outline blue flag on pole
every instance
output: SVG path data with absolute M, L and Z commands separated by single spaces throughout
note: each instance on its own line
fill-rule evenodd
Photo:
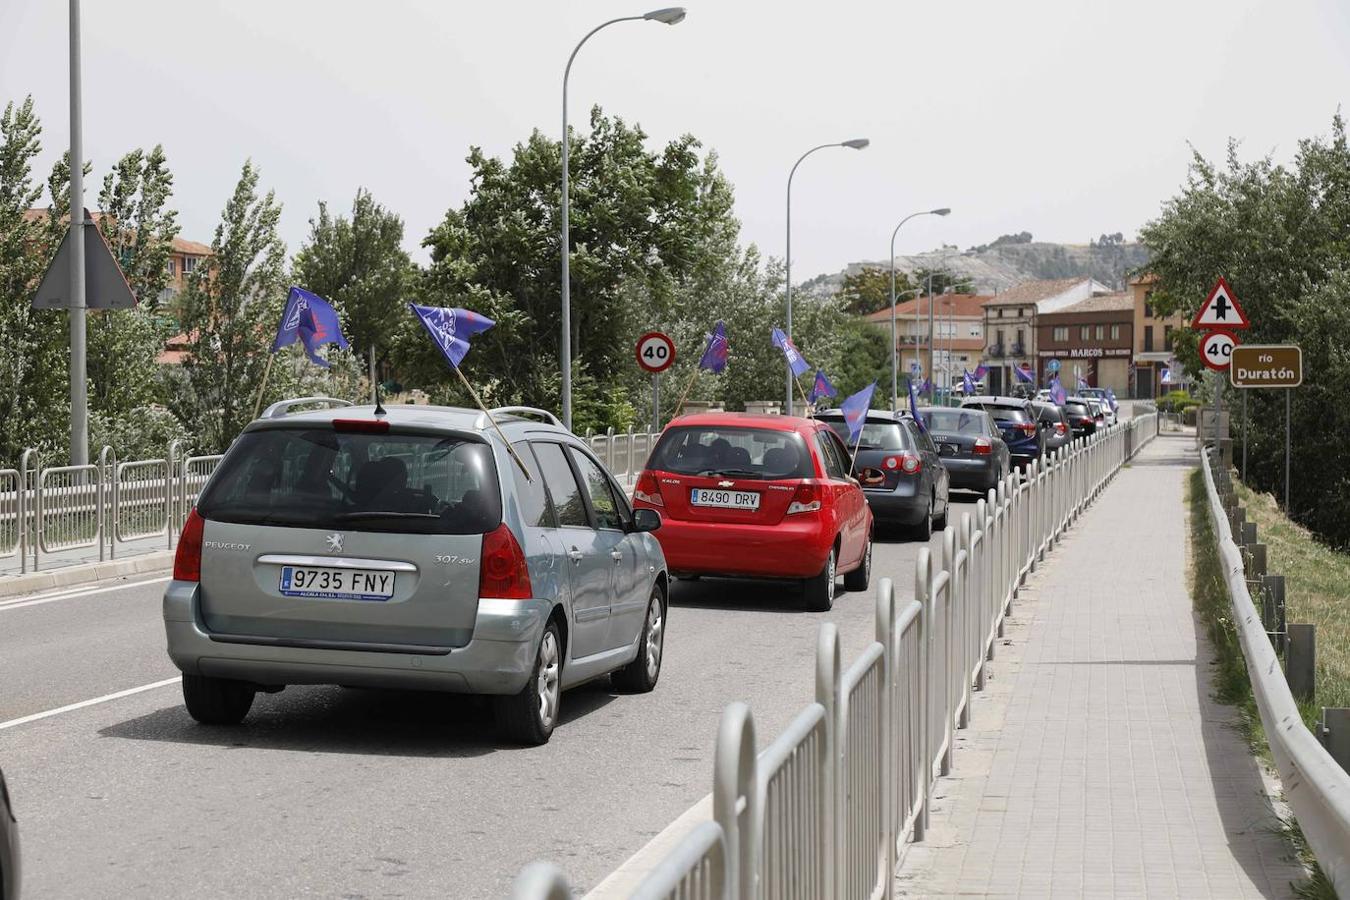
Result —
M 492 327 L 496 322 L 479 314 L 460 308 L 425 307 L 410 303 L 409 307 L 426 329 L 452 366 L 457 369 L 470 348 L 469 338 Z
M 908 383 L 908 392 L 910 412 L 911 416 L 922 430 L 924 428 L 922 420 L 919 415 L 916 386 L 914 380 L 910 379 Z
M 773 328 L 771 338 L 774 345 L 782 351 L 794 376 L 799 377 L 811 368 L 809 364 L 795 346 L 790 337 L 787 337 L 779 328 Z
M 1085 388 L 1089 388 L 1090 386 L 1089 382 L 1081 374 L 1077 376 L 1077 385 L 1080 390 Z
M 1032 373 L 1028 368 L 1019 365 L 1013 367 L 1014 374 L 1018 381 L 1025 384 L 1030 384 L 1034 382 L 1034 377 Z
M 335 343 L 345 350 L 350 344 L 342 334 L 337 313 L 327 301 L 312 292 L 292 285 L 272 349 L 272 353 L 300 339 L 308 357 L 319 366 L 328 367 L 329 363 L 317 354 L 317 347 L 327 343 Z
M 969 371 L 963 369 L 963 392 L 968 396 L 976 394 L 976 387 L 975 380 Z
M 699 368 L 709 370 L 716 374 L 721 373 L 724 369 L 728 360 L 728 343 L 724 323 L 719 320 L 712 333 L 708 335 L 704 353 L 699 362 Z
M 1067 401 L 1067 394 L 1060 381 L 1057 374 L 1049 381 L 1049 386 L 1052 402 L 1061 406 Z
M 989 367 L 982 365 L 978 365 L 973 374 L 976 381 L 983 380 L 988 373 Z
M 817 404 L 821 400 L 827 397 L 837 397 L 837 391 L 826 375 L 822 370 L 817 370 L 815 380 L 812 388 L 808 395 L 809 401 L 813 404 Z
M 849 436 L 850 442 L 855 442 L 863 428 L 867 413 L 870 408 L 872 398 L 877 385 L 875 381 L 867 387 L 845 399 L 841 404 L 841 410 L 849 429 Z
M 1113 412 L 1119 411 L 1119 405 L 1113 389 L 1108 388 L 1106 394 L 1108 401 Z

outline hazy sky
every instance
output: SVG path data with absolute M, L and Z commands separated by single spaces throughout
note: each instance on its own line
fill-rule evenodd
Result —
M 820 151 L 799 169 L 794 192 L 794 277 L 803 279 L 860 258 L 885 258 L 891 229 L 906 212 L 949 204 L 953 216 L 913 220 L 900 235 L 900 252 L 987 242 L 1001 233 L 1029 230 L 1039 239 L 1082 242 L 1103 232 L 1134 234 L 1183 180 L 1191 143 L 1208 156 L 1222 156 L 1229 135 L 1241 139 L 1245 154 L 1289 158 L 1299 138 L 1325 132 L 1350 83 L 1350 5 L 1342 0 L 1128 0 L 788 2 L 689 0 L 689 18 L 675 27 L 646 22 L 617 24 L 595 36 L 579 55 L 571 83 L 572 122 L 584 125 L 591 103 L 643 125 L 655 145 L 688 131 L 716 150 L 736 192 L 744 239 L 782 256 L 786 175 L 798 155 L 815 144 L 865 135 L 870 149 Z M 284 205 L 283 234 L 292 252 L 300 245 L 320 198 L 345 211 L 360 184 L 405 218 L 411 250 L 449 207 L 463 201 L 469 186 L 464 158 L 471 143 L 503 156 L 536 125 L 555 137 L 560 128 L 561 75 L 573 43 L 600 21 L 653 8 L 641 2 L 249 0 L 86 0 L 84 7 L 85 154 L 96 164 L 90 202 L 107 167 L 128 148 L 164 143 L 174 175 L 183 236 L 208 242 L 244 158 L 251 156 Z M 68 142 L 66 3 L 55 0 L 0 0 L 0 103 L 32 93 L 46 126 L 40 176 Z

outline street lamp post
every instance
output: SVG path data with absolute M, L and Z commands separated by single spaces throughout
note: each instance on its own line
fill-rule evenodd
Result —
M 870 142 L 866 137 L 819 145 L 810 149 L 799 158 L 791 169 L 787 183 L 786 202 L 786 238 L 785 271 L 786 333 L 788 338 L 792 337 L 793 324 L 792 319 L 791 270 L 791 192 L 793 178 L 798 167 L 806 158 L 816 151 L 830 147 L 845 147 L 858 150 L 866 148 Z M 793 394 L 792 390 L 794 378 L 790 364 L 786 364 L 786 398 L 785 411 L 787 415 L 793 415 Z
M 947 395 L 950 399 L 954 386 L 954 345 L 956 333 L 955 316 L 955 296 L 957 288 L 966 289 L 972 287 L 974 283 L 969 280 L 946 286 L 943 294 L 950 295 L 947 302 L 948 320 L 948 348 L 946 356 L 947 382 Z
M 678 24 L 686 17 L 686 11 L 682 6 L 654 10 L 642 15 L 615 18 L 598 25 L 584 36 L 569 56 L 563 79 L 561 165 L 562 172 L 561 191 L 561 328 L 560 359 L 562 379 L 562 414 L 564 426 L 570 430 L 572 425 L 571 330 L 570 290 L 570 205 L 569 150 L 570 138 L 567 115 L 568 82 L 573 61 L 583 45 L 596 33 L 609 25 L 629 21 L 654 21 L 670 25 Z
M 923 211 L 911 214 L 902 219 L 893 231 L 890 244 L 890 284 L 891 318 L 892 368 L 892 410 L 898 405 L 898 336 L 896 316 L 895 264 L 895 240 L 901 228 L 908 220 L 917 216 L 928 215 L 946 216 L 951 212 L 950 208 L 940 208 L 927 211 Z

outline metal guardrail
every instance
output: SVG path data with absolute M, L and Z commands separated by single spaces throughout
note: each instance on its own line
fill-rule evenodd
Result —
M 823 623 L 816 638 L 816 697 L 774 741 L 757 754 L 752 712 L 744 703 L 732 703 L 723 714 L 715 746 L 713 817 L 683 836 L 628 895 L 643 900 L 749 900 L 753 898 L 829 898 L 869 900 L 894 897 L 894 872 L 907 844 L 925 838 L 936 777 L 950 773 L 956 731 L 970 723 L 972 690 L 982 689 L 1003 625 L 1023 581 L 1124 463 L 1158 432 L 1158 418 L 1151 413 L 1058 450 L 1024 472 L 1009 475 L 954 526 L 946 527 L 937 561 L 926 546 L 916 560 L 914 600 L 897 603 L 892 580 L 883 577 L 876 588 L 875 639 L 841 675 L 837 627 Z M 515 884 L 515 900 L 547 900 L 568 888 L 561 872 L 545 863 L 534 863 Z
M 1215 449 L 1205 450 L 1202 465 L 1212 519 L 1239 639 L 1265 735 L 1283 783 L 1285 798 L 1323 871 L 1341 896 L 1350 896 L 1350 774 L 1343 770 L 1304 722 L 1257 607 L 1250 596 L 1241 550 L 1234 540 L 1216 483 L 1215 468 L 1221 465 Z
M 612 427 L 603 434 L 587 434 L 587 441 L 593 452 L 615 477 L 633 479 L 642 471 L 661 433 L 638 432 L 631 428 L 626 432 L 616 432 Z
M 19 555 L 21 572 L 39 570 L 43 556 L 97 545 L 100 561 L 109 555 L 115 558 L 120 544 L 162 535 L 169 550 L 194 501 L 217 466 L 221 456 L 183 457 L 176 441 L 164 458 L 118 462 L 111 448 L 104 447 L 95 464 L 42 468 L 36 451 L 25 450 L 18 469 L 0 469 L 0 560 Z

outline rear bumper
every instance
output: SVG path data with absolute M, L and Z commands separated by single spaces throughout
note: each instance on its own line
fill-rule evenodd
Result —
M 949 474 L 951 489 L 984 490 L 996 486 L 998 479 L 998 467 L 992 454 L 978 458 L 957 458 L 943 457 L 942 461 Z
M 928 495 L 917 493 L 914 482 L 902 482 L 894 491 L 864 491 L 866 498 L 876 520 L 888 524 L 917 525 L 928 513 Z
M 655 532 L 665 557 L 668 570 L 678 574 L 723 575 L 774 578 L 805 578 L 820 574 L 833 541 L 833 534 L 827 534 L 818 517 L 808 515 L 798 520 L 788 516 L 776 526 L 766 526 L 692 522 L 665 518 L 659 531 Z
M 278 642 L 255 642 L 246 636 L 215 635 L 207 631 L 200 615 L 197 583 L 172 581 L 164 594 L 163 607 L 168 653 L 174 664 L 184 673 L 243 680 L 263 685 L 313 684 L 339 684 L 364 687 L 413 689 L 488 694 L 515 694 L 524 687 L 532 671 L 537 644 L 552 607 L 550 601 L 480 599 L 473 636 L 467 645 L 444 652 L 392 652 L 369 649 L 293 646 Z

